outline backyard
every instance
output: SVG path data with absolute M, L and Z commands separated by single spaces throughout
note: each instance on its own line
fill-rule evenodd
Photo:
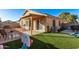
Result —
M 32 36 L 31 37 L 33 40 L 33 45 L 28 49 L 78 49 L 79 47 L 79 38 L 77 37 L 71 36 L 67 34 L 61 33 L 44 33 L 40 34 Z M 6 46 L 6 45 L 9 46 L 5 48 L 16 49 L 21 48 L 21 46 L 22 44 L 20 39 L 18 40 L 6 43 L 3 45 Z

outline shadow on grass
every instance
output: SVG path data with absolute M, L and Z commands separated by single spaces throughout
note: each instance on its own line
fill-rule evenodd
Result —
M 31 37 L 33 40 L 33 45 L 28 49 L 59 49 L 57 48 L 53 45 L 43 42 L 33 37 Z
M 13 41 L 2 44 L 4 45 L 4 49 L 17 49 L 21 48 L 22 45 L 21 40 L 22 39 L 20 39 Z
M 43 42 L 33 37 L 30 37 L 33 39 L 33 43 L 31 47 L 28 49 L 59 49 L 53 45 L 52 45 L 48 43 Z M 19 40 L 17 40 L 3 44 L 5 46 L 7 46 L 3 48 L 7 49 L 17 49 L 21 48 L 22 45 L 21 40 L 20 38 Z
M 53 45 L 43 42 L 35 38 L 31 37 L 33 39 L 33 43 L 31 47 L 28 49 L 59 49 L 57 48 Z M 20 39 L 18 40 L 17 40 L 3 44 L 5 46 L 7 46 L 3 49 L 17 49 L 21 48 L 22 44 Z

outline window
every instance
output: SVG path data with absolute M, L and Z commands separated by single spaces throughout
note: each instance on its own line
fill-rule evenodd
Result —
M 24 26 L 29 26 L 29 21 L 25 21 L 24 24 Z
M 55 27 L 55 20 L 53 20 L 53 27 Z
M 29 26 L 29 20 L 25 20 L 25 19 L 21 21 L 22 26 Z
M 22 23 L 23 28 L 27 29 L 28 31 L 29 29 L 29 20 L 23 20 Z

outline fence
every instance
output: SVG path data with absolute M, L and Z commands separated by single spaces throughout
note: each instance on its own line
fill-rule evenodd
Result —
M 12 41 L 20 39 L 20 34 L 16 32 L 11 32 L 13 33 L 7 33 L 7 36 L 6 34 L 5 38 L 0 35 L 0 44 L 6 43 Z

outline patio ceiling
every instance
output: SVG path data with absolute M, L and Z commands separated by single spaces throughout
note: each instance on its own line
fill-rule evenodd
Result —
M 32 20 L 36 20 L 47 17 L 45 16 L 38 15 L 30 14 L 29 16 L 25 16 L 21 17 L 21 19 L 25 18 L 32 17 Z

